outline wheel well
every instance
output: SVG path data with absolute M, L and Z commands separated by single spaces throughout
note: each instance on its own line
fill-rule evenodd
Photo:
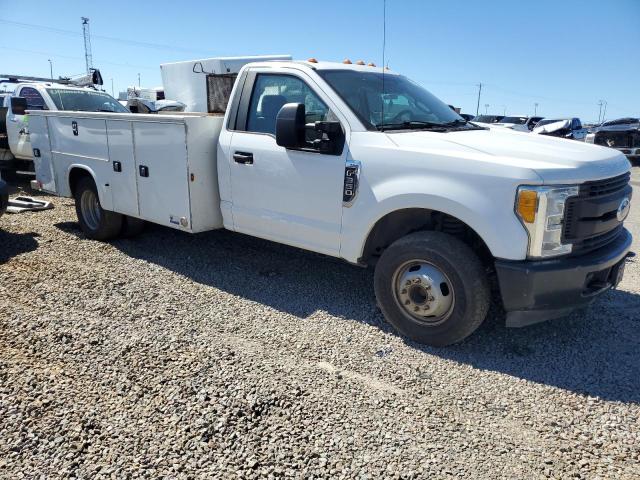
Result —
M 75 195 L 76 188 L 79 182 L 83 178 L 88 177 L 92 178 L 91 174 L 87 170 L 78 167 L 74 167 L 69 174 L 69 184 L 70 190 L 72 195 Z
M 458 238 L 471 247 L 479 256 L 483 263 L 488 264 L 492 263 L 492 255 L 486 244 L 478 234 L 465 223 L 455 217 L 439 211 L 427 209 L 412 208 L 399 210 L 390 213 L 378 220 L 370 232 L 365 245 L 362 256 L 359 260 L 359 263 L 370 265 L 375 264 L 380 256 L 387 247 L 397 240 L 412 232 L 432 230 L 450 234 Z

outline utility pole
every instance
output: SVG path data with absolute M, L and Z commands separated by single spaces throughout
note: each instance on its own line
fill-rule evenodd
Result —
M 482 83 L 480 82 L 478 85 L 479 88 L 478 93 L 477 103 L 476 116 L 479 114 L 479 109 L 481 94 L 482 87 Z
M 138 85 L 140 89 L 141 85 L 140 73 L 137 74 L 138 78 Z
M 89 18 L 85 17 L 81 17 L 83 30 L 84 43 L 85 55 L 86 71 L 87 75 L 91 74 L 92 64 L 92 59 L 91 46 L 89 26 Z
M 503 108 L 503 116 L 506 116 L 506 105 L 501 105 Z
M 602 123 L 601 122 L 602 113 L 602 109 L 604 102 L 603 100 L 599 100 L 598 105 L 599 105 L 599 109 L 598 124 Z
M 50 67 L 50 77 L 53 82 L 52 64 L 52 63 L 51 59 L 48 59 L 48 60 Z
M 485 104 L 484 107 L 485 105 L 485 115 L 488 114 L 488 110 L 489 104 Z
M 111 84 L 112 96 L 113 97 L 115 98 L 114 91 L 114 85 L 113 78 L 109 79 L 111 80 Z
M 537 102 L 535 103 L 534 104 L 534 116 L 538 115 L 537 114 L 537 109 L 539 104 Z
M 608 103 L 605 99 L 604 104 L 602 119 L 603 124 L 606 118 L 606 111 Z

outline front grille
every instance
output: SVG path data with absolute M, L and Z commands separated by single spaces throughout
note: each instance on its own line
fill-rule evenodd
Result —
M 633 142 L 632 134 L 628 132 L 598 132 L 595 136 L 594 143 L 605 146 L 615 148 L 627 148 L 632 146 L 632 140 Z
M 636 130 L 624 131 L 606 131 L 596 132 L 594 139 L 594 143 L 596 144 L 614 148 L 635 148 L 640 147 L 640 129 Z
M 615 240 L 619 236 L 623 229 L 623 225 L 619 225 L 610 231 L 596 236 L 579 241 L 573 242 L 572 255 L 578 255 L 592 251 L 602 247 Z
M 603 196 L 620 191 L 625 189 L 629 183 L 630 179 L 630 172 L 612 178 L 588 182 L 580 185 L 579 197 L 596 197 Z
M 563 230 L 563 243 L 573 243 L 572 255 L 579 255 L 602 247 L 615 240 L 622 231 L 623 227 L 621 222 L 617 221 L 616 210 L 625 196 L 630 195 L 630 172 L 618 176 L 601 180 L 587 182 L 579 186 L 579 194 L 568 199 L 565 205 L 565 212 Z

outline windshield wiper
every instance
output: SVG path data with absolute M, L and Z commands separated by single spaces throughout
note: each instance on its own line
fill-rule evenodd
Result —
M 380 131 L 392 130 L 411 129 L 445 129 L 451 125 L 446 124 L 433 122 L 423 121 L 404 121 L 406 122 L 394 123 L 383 123 L 375 126 Z
M 443 125 L 446 126 L 453 126 L 453 127 L 461 125 L 465 125 L 469 122 L 467 120 L 460 118 L 462 119 L 457 119 L 451 122 L 444 123 Z

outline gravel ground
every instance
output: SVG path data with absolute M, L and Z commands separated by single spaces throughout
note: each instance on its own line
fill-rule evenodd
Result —
M 628 263 L 624 283 L 587 310 L 566 319 L 518 330 L 506 330 L 495 312 L 477 333 L 462 344 L 444 349 L 426 348 L 403 340 L 385 324 L 374 303 L 371 272 L 306 252 L 222 231 L 193 236 L 154 226 L 138 238 L 105 244 L 84 239 L 76 224 L 72 201 L 54 198 L 55 210 L 2 217 L 0 226 L 0 478 L 269 478 L 273 477 L 354 478 L 639 478 L 640 466 L 640 255 Z M 640 168 L 634 168 L 635 198 L 629 225 L 636 236 L 634 248 L 640 252 Z

